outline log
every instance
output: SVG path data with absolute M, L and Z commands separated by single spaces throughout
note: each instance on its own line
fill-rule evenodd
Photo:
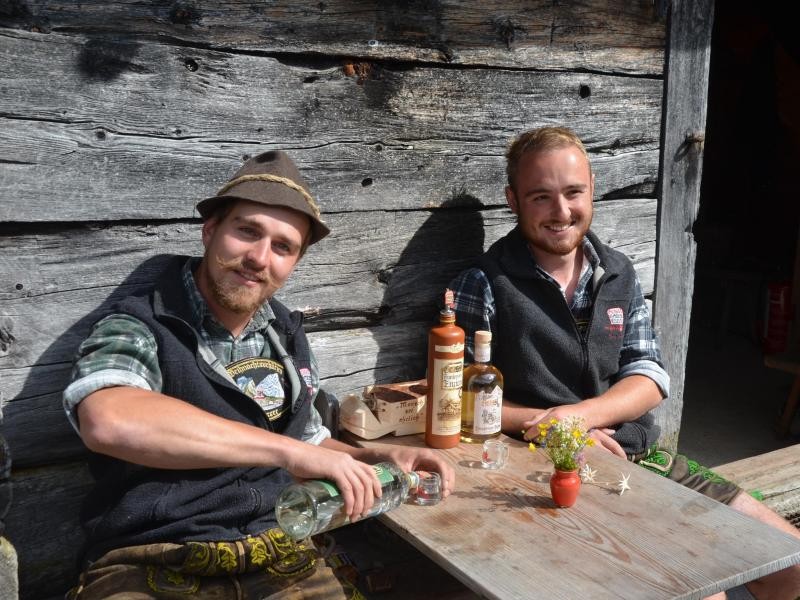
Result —
M 549 0 L 510 3 L 497 0 L 470 4 L 455 0 L 432 2 L 414 1 L 401 3 L 373 1 L 353 3 L 346 0 L 328 0 L 314 4 L 283 1 L 264 3 L 217 1 L 160 3 L 143 3 L 131 0 L 110 3 L 97 0 L 80 2 L 28 0 L 15 11 L 0 18 L 0 25 L 41 32 L 67 32 L 88 37 L 90 41 L 131 37 L 169 40 L 177 44 L 285 54 L 289 52 L 400 61 L 429 62 L 456 65 L 490 65 L 499 67 L 585 70 L 634 74 L 660 75 L 662 71 L 665 27 L 654 3 L 590 0 L 579 3 L 554 3 Z M 115 62 L 103 65 L 111 71 Z
M 671 5 L 672 16 L 670 21 L 668 82 L 666 87 L 661 172 L 658 253 L 659 258 L 654 307 L 654 325 L 662 331 L 661 347 L 664 363 L 671 380 L 671 394 L 668 402 L 663 402 L 655 411 L 656 422 L 661 428 L 660 444 L 674 451 L 677 447 L 683 403 L 684 372 L 690 328 L 696 246 L 692 230 L 698 213 L 703 162 L 710 53 L 714 5 L 712 0 L 675 0 Z
M 310 181 L 325 213 L 349 210 L 415 210 L 440 206 L 448 200 L 475 198 L 487 206 L 503 206 L 504 151 L 509 139 L 526 129 L 543 124 L 567 123 L 579 133 L 589 147 L 598 176 L 597 198 L 654 196 L 662 81 L 592 73 L 505 71 L 486 69 L 405 68 L 392 64 L 374 64 L 366 81 L 347 74 L 344 63 L 322 66 L 286 64 L 275 58 L 155 44 L 138 44 L 114 78 L 95 77 L 80 72 L 84 41 L 72 37 L 0 30 L 8 72 L 0 89 L 0 188 L 8 201 L 0 203 L 0 220 L 18 222 L 67 222 L 196 218 L 193 205 L 219 188 L 247 156 L 274 148 L 288 149 Z M 191 59 L 201 66 L 192 72 L 184 64 Z M 54 202 L 51 190 L 59 190 L 59 202 Z M 270 85 L 254 86 L 252 81 L 268 81 Z

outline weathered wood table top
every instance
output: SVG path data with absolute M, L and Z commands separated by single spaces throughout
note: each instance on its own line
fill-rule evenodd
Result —
M 636 465 L 596 449 L 588 449 L 588 463 L 597 471 L 596 480 L 610 485 L 584 483 L 577 503 L 569 509 L 557 509 L 550 498 L 549 479 L 552 468 L 543 455 L 531 453 L 523 442 L 504 438 L 511 445 L 509 462 L 501 471 L 484 470 L 480 462 L 481 445 L 465 444 L 442 452 L 456 470 L 456 491 L 436 506 L 404 505 L 379 517 L 384 523 L 474 591 L 491 599 L 544 598 L 548 599 L 603 598 L 700 598 L 800 562 L 800 541 Z M 348 436 L 348 441 L 368 448 L 381 444 L 424 445 L 421 434 L 368 441 Z M 616 486 L 622 474 L 629 475 L 630 489 L 620 496 Z

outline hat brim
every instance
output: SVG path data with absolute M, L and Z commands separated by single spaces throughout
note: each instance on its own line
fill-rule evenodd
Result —
M 230 195 L 224 195 L 207 198 L 201 201 L 196 205 L 196 209 L 203 220 L 210 218 L 222 205 L 231 202 L 246 201 L 265 205 L 266 206 L 277 206 L 287 208 L 303 214 L 308 217 L 311 228 L 311 237 L 308 245 L 314 244 L 330 234 L 330 230 L 325 223 L 318 219 L 313 213 L 310 208 L 303 210 L 304 205 L 298 206 L 298 202 L 293 199 L 287 199 L 281 196 L 273 197 L 268 201 L 252 198 Z

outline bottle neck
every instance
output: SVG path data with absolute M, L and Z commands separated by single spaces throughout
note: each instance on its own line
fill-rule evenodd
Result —
M 491 348 L 490 344 L 476 344 L 474 352 L 474 359 L 475 363 L 489 363 L 491 359 Z

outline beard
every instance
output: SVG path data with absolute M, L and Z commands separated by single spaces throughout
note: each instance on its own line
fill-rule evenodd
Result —
M 210 291 L 216 301 L 223 307 L 235 313 L 242 314 L 252 314 L 269 299 L 277 288 L 268 272 L 264 271 L 260 272 L 250 267 L 241 257 L 227 261 L 215 255 L 215 261 L 223 273 L 216 278 L 209 276 Z M 262 284 L 256 288 L 247 287 L 236 284 L 224 277 L 225 272 L 247 271 Z
M 527 228 L 525 223 L 520 223 L 523 234 L 531 246 L 545 253 L 561 256 L 568 255 L 581 245 L 584 238 L 589 229 L 591 221 L 591 214 L 588 218 L 581 218 L 577 220 L 573 226 L 570 237 L 563 239 L 553 239 L 546 234 L 540 235 L 538 228 Z
M 580 231 L 576 231 L 574 236 L 572 236 L 568 239 L 556 241 L 548 239 L 543 239 L 538 236 L 530 236 L 528 239 L 530 245 L 546 253 L 561 256 L 567 255 L 574 251 L 582 242 L 588 227 L 584 227 Z

